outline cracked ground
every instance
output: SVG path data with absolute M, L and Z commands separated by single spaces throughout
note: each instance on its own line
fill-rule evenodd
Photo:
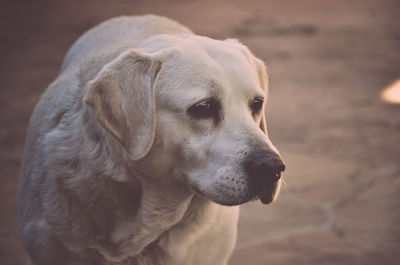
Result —
M 270 94 L 267 110 L 270 137 L 286 161 L 285 184 L 277 201 L 267 207 L 256 201 L 242 206 L 237 246 L 228 265 L 305 264 L 347 264 L 351 265 L 388 264 L 400 264 L 400 105 L 385 103 L 380 98 L 381 90 L 400 77 L 400 44 L 399 1 L 358 0 L 246 1 L 233 0 L 211 1 L 132 1 L 126 0 L 104 1 L 10 1 L 2 1 L 1 16 L 1 44 L 0 76 L 2 86 L 0 100 L 0 174 L 0 264 L 9 265 L 29 264 L 18 237 L 16 213 L 16 185 L 28 121 L 34 106 L 49 83 L 56 77 L 63 58 L 69 46 L 87 29 L 108 18 L 124 14 L 156 13 L 176 19 L 199 34 L 221 39 L 236 38 L 248 46 L 254 54 L 266 62 L 270 78 Z

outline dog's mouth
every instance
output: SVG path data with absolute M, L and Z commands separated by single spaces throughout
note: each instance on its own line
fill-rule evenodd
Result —
M 198 187 L 198 185 L 193 185 L 191 186 L 194 192 L 198 195 L 208 198 L 213 201 L 219 204 L 227 206 L 231 206 L 240 205 L 250 201 L 254 201 L 259 199 L 263 204 L 269 204 L 274 201 L 277 197 L 279 193 L 280 189 L 280 174 L 273 182 L 266 185 L 261 186 L 261 185 L 249 187 L 247 193 L 240 196 L 215 196 L 215 194 L 209 194 L 203 190 Z
M 268 204 L 274 201 L 276 198 L 279 192 L 280 184 L 280 182 L 281 181 L 277 180 L 263 189 L 259 194 L 257 197 L 258 197 L 263 204 Z

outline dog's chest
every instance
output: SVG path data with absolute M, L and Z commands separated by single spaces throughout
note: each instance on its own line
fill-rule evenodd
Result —
M 117 224 L 113 232 L 112 242 L 114 247 L 110 248 L 110 245 L 97 246 L 97 250 L 112 264 L 125 265 L 139 264 L 146 265 L 154 264 L 165 265 L 193 265 L 197 264 L 208 265 L 221 265 L 226 264 L 227 260 L 233 249 L 236 239 L 238 212 L 239 206 L 230 207 L 218 205 L 210 201 L 196 197 L 191 202 L 183 213 L 181 211 L 166 213 L 168 212 L 157 211 L 158 217 L 144 220 L 139 227 L 133 222 L 128 220 Z
M 207 265 L 224 264 L 231 253 L 235 243 L 238 212 L 238 207 L 225 207 L 214 204 L 212 206 L 201 210 L 185 219 L 161 235 L 156 244 L 161 252 L 160 255 L 163 260 L 164 264 L 178 265 L 199 264 Z
M 182 220 L 165 231 L 159 236 L 157 240 L 146 246 L 140 254 L 134 258 L 129 258 L 120 264 L 126 265 L 137 264 L 149 265 L 151 264 L 168 265 L 193 265 L 197 264 L 208 265 L 221 265 L 225 264 L 233 249 L 236 239 L 238 212 L 239 207 L 226 207 L 214 204 L 202 208 L 185 216 Z

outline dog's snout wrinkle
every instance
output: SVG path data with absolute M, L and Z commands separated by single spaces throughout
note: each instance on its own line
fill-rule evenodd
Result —
M 281 172 L 283 172 L 286 168 L 281 158 L 277 155 L 273 155 L 265 152 L 257 153 L 250 156 L 245 163 L 245 170 L 249 178 L 249 182 L 256 186 L 264 187 L 264 186 L 272 183 L 279 180 L 281 176 Z

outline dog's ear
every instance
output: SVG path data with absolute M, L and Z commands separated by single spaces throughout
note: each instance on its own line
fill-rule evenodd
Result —
M 149 151 L 154 141 L 155 127 L 155 101 L 154 82 L 161 67 L 161 63 L 142 51 L 132 49 L 125 52 L 102 69 L 94 80 L 89 83 L 89 87 L 84 98 L 85 103 L 94 111 L 97 121 L 113 136 L 118 140 L 128 153 L 132 160 L 138 160 L 145 156 Z
M 265 95 L 266 95 L 265 101 L 267 100 L 268 90 L 268 77 L 266 67 L 263 61 L 255 57 L 254 56 L 254 60 L 257 72 L 259 79 L 260 85 L 263 89 L 265 91 Z M 264 106 L 262 110 L 262 115 L 260 125 L 261 130 L 266 134 L 268 134 L 267 129 L 265 113 L 265 103 Z

